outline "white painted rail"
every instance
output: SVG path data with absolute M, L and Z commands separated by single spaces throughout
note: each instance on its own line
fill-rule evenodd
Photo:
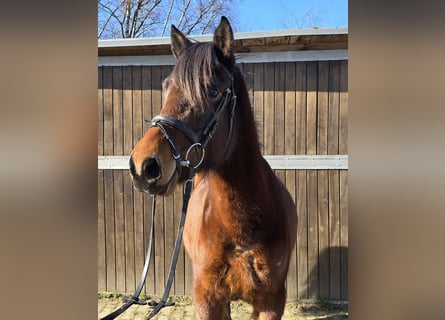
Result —
M 268 162 L 272 169 L 297 170 L 325 169 L 330 170 L 343 170 L 348 169 L 348 155 L 265 155 L 264 157 Z M 109 170 L 129 169 L 129 156 L 98 156 L 98 169 Z

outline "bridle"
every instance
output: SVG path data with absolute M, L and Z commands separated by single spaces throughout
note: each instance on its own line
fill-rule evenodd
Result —
M 150 238 L 143 270 L 140 280 L 135 292 L 132 296 L 124 296 L 125 304 L 100 320 L 110 320 L 114 319 L 134 304 L 148 304 L 154 308 L 146 318 L 147 320 L 153 318 L 162 308 L 175 304 L 168 301 L 169 293 L 173 282 L 174 274 L 179 255 L 188 204 L 193 186 L 193 178 L 198 168 L 202 163 L 204 159 L 206 147 L 215 132 L 220 116 L 224 110 L 228 109 L 229 115 L 229 130 L 224 152 L 225 154 L 229 145 L 233 127 L 236 98 L 233 82 L 233 76 L 229 72 L 231 79 L 231 88 L 226 88 L 222 97 L 214 113 L 204 128 L 195 131 L 182 121 L 176 118 L 165 115 L 160 115 L 156 116 L 151 120 L 144 120 L 150 123 L 152 127 L 158 127 L 164 135 L 171 147 L 172 151 L 172 155 L 176 162 L 176 170 L 179 176 L 183 167 L 187 167 L 188 169 L 183 200 L 182 212 L 180 218 L 168 276 L 163 295 L 159 302 L 153 301 L 145 301 L 139 298 L 145 281 L 150 263 L 154 239 L 154 219 L 156 203 L 156 196 L 152 195 L 152 212 Z M 179 149 L 172 136 L 170 127 L 180 132 L 190 140 L 191 144 L 188 148 L 184 157 L 181 154 Z M 191 164 L 189 158 L 189 154 L 195 147 L 200 155 L 196 164 Z M 167 184 L 167 186 L 175 175 L 174 173 Z
M 224 150 L 225 155 L 229 145 L 232 133 L 234 119 L 234 115 L 236 103 L 236 96 L 234 91 L 233 76 L 229 72 L 231 80 L 231 88 L 226 88 L 220 101 L 212 116 L 206 125 L 202 129 L 195 130 L 182 121 L 174 117 L 166 115 L 156 115 L 153 119 L 144 121 L 151 124 L 151 127 L 158 127 L 170 145 L 172 150 L 172 156 L 176 163 L 176 170 L 179 177 L 183 167 L 191 168 L 195 171 L 202 163 L 205 156 L 205 149 L 213 136 L 216 130 L 220 117 L 224 110 L 228 111 L 229 123 L 229 129 Z M 180 150 L 174 140 L 170 129 L 172 128 L 186 136 L 191 143 L 186 152 L 185 156 L 181 155 Z M 190 152 L 195 148 L 198 155 L 198 161 L 191 165 L 189 158 Z

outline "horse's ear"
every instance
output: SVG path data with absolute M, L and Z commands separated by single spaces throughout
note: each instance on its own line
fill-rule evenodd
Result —
M 216 29 L 214 33 L 213 42 L 219 57 L 222 63 L 229 67 L 233 67 L 235 63 L 234 52 L 234 37 L 232 29 L 228 20 L 225 16 L 222 16 L 219 26 Z
M 171 48 L 173 55 L 177 58 L 180 56 L 185 48 L 191 45 L 191 43 L 184 34 L 180 31 L 173 25 L 171 27 Z

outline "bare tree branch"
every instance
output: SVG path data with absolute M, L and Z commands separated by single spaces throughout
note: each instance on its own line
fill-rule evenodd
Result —
M 186 20 L 186 21 L 182 27 L 182 28 L 186 30 L 185 33 L 186 34 L 191 34 L 191 33 L 196 26 L 197 25 L 200 23 L 207 10 L 208 6 L 207 8 L 206 5 L 202 3 L 199 3 L 197 8 L 196 9 L 199 13 L 197 17 L 193 17 L 194 21 L 193 23 L 192 19 Z M 215 0 L 213 0 L 209 2 L 209 6 L 214 3 Z M 190 23 L 188 22 L 191 21 Z
M 183 26 L 181 25 L 186 13 L 187 12 L 191 2 L 191 0 L 187 0 L 187 2 L 184 6 L 184 2 L 183 5 L 181 12 L 181 17 L 180 17 L 178 22 L 177 27 L 180 28 Z
M 172 22 L 186 34 L 207 32 L 210 27 L 214 25 L 216 17 L 224 13 L 230 17 L 229 10 L 233 0 L 184 0 L 180 1 L 170 0 L 99 0 L 98 5 L 99 14 L 98 25 L 98 36 L 100 39 L 105 38 L 133 38 L 143 36 L 163 36 L 169 33 L 168 25 Z
M 112 18 L 116 18 L 114 19 L 118 20 L 120 19 L 116 16 L 116 11 L 120 8 L 118 7 L 117 7 L 113 10 L 109 8 L 105 5 L 100 2 L 97 4 L 105 10 L 109 12 L 109 14 L 107 18 L 100 31 L 99 32 L 98 36 L 100 39 L 103 33 L 106 29 L 108 24 Z
M 139 26 L 136 30 L 135 35 L 136 36 L 142 28 L 144 26 L 146 26 L 146 21 L 149 17 L 153 17 L 153 13 L 156 8 L 160 5 L 162 1 L 160 0 L 156 0 L 153 4 L 153 5 L 140 20 L 139 22 Z M 153 21 L 153 25 L 154 24 L 158 22 Z M 149 26 L 151 24 L 150 22 Z
M 173 7 L 174 1 L 175 0 L 171 0 L 170 3 L 169 12 L 168 10 L 167 19 L 166 17 L 165 21 L 161 34 L 161 36 L 164 36 L 166 28 L 169 22 L 171 15 Z

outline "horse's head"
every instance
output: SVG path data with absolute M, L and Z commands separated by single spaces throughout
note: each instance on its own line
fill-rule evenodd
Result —
M 223 160 L 231 151 L 230 137 L 232 129 L 234 107 L 236 103 L 234 89 L 233 70 L 235 62 L 233 51 L 234 40 L 231 26 L 224 16 L 214 33 L 213 42 L 207 43 L 193 43 L 183 34 L 173 26 L 171 31 L 172 51 L 177 60 L 173 72 L 163 81 L 164 101 L 160 114 L 150 121 L 151 126 L 143 137 L 132 150 L 130 161 L 130 171 L 134 185 L 138 190 L 154 194 L 168 194 L 172 192 L 176 184 L 185 180 L 186 176 L 184 168 L 189 166 L 199 168 L 214 165 Z

